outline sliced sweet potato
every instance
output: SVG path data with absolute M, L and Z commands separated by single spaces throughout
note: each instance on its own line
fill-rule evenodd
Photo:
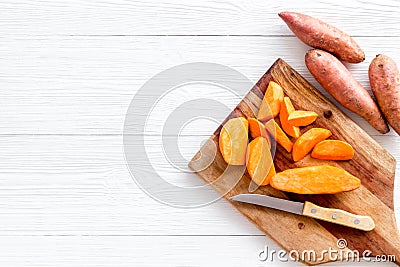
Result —
M 300 194 L 333 194 L 357 189 L 361 184 L 361 180 L 344 170 L 333 166 L 312 166 L 310 167 L 288 169 L 273 176 L 270 183 L 273 188 L 284 191 Z
M 300 128 L 295 126 L 293 126 L 289 123 L 288 118 L 291 113 L 295 111 L 294 107 L 293 106 L 289 97 L 284 97 L 284 99 L 281 106 L 280 114 L 280 120 L 282 128 L 286 133 L 287 134 L 293 137 L 298 138 L 300 135 Z
M 291 125 L 299 127 L 300 126 L 306 126 L 312 123 L 317 119 L 318 115 L 318 114 L 312 111 L 295 110 L 288 116 L 288 120 Z
M 259 110 L 257 115 L 257 119 L 263 122 L 265 122 L 275 117 L 279 114 L 281 108 L 281 104 L 283 100 L 284 96 L 283 90 L 280 85 L 272 81 L 268 83 L 268 87 L 266 91 Z
M 262 137 L 257 137 L 249 143 L 247 150 L 246 163 L 247 170 L 252 180 L 258 185 L 265 185 L 269 184 L 271 177 L 276 174 L 271 153 L 270 151 L 270 147 L 266 139 Z
M 289 152 L 291 152 L 293 147 L 293 143 L 291 141 L 288 137 L 276 122 L 274 119 L 273 119 L 265 123 L 265 128 L 268 132 L 276 141 L 279 144 L 283 147 Z
M 220 151 L 226 163 L 233 165 L 244 165 L 246 158 L 246 152 L 248 140 L 248 121 L 242 117 L 229 119 L 223 126 L 220 133 L 219 138 L 219 145 Z
M 332 135 L 331 131 L 328 130 L 323 128 L 312 128 L 306 132 L 297 139 L 293 146 L 292 157 L 292 158 L 295 162 L 300 160 L 306 156 L 313 149 L 315 145 Z
M 311 157 L 326 160 L 349 160 L 353 158 L 354 156 L 354 150 L 352 146 L 348 143 L 343 141 L 337 140 L 326 140 L 319 142 L 314 148 L 311 154 Z
M 270 139 L 265 127 L 261 122 L 254 118 L 249 118 L 248 121 L 249 129 L 251 137 L 255 139 L 256 138 L 261 136 L 268 140 L 269 146 L 271 146 Z

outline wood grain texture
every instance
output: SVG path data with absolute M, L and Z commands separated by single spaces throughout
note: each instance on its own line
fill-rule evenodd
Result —
M 89 0 L 62 1 L 58 0 L 19 1 L 3 0 L 0 4 L 0 150 L 0 230 L 0 266 L 179 266 L 293 266 L 299 263 L 273 261 L 259 262 L 258 254 L 265 246 L 276 250 L 280 249 L 225 201 L 218 201 L 209 206 L 192 210 L 179 210 L 162 205 L 142 193 L 132 181 L 123 158 L 122 134 L 123 120 L 128 104 L 141 85 L 158 72 L 179 64 L 200 61 L 214 62 L 233 67 L 255 81 L 277 57 L 283 57 L 317 88 L 321 89 L 304 67 L 303 56 L 308 47 L 296 39 L 275 13 L 287 9 L 297 10 L 320 17 L 352 34 L 367 53 L 367 62 L 348 67 L 364 86 L 368 86 L 367 68 L 370 60 L 378 53 L 386 53 L 399 61 L 399 2 L 395 0 L 376 1 L 354 0 L 338 3 L 325 0 L 320 1 L 208 0 L 192 2 L 180 0 L 163 1 Z M 149 156 L 163 178 L 181 185 L 196 185 L 204 183 L 201 179 L 176 171 L 160 153 L 159 128 L 163 121 L 162 115 L 170 111 L 174 103 L 168 103 L 161 106 L 150 123 L 148 137 L 153 138 L 147 147 Z M 199 144 L 213 132 L 217 125 L 200 120 L 184 129 L 183 138 L 178 139 L 181 151 L 188 160 L 199 149 Z M 345 112 L 400 161 L 400 139 L 392 133 L 388 135 L 376 135 L 374 130 L 358 116 Z M 198 87 L 199 95 L 212 95 L 232 109 L 240 99 L 214 88 Z M 395 199 L 397 219 L 400 213 L 400 183 L 397 177 Z M 378 266 L 373 262 L 362 262 L 351 266 Z M 348 266 L 348 263 L 328 263 L 327 266 Z M 379 266 L 395 266 L 379 262 Z M 210 188 L 210 195 L 217 194 Z
M 289 63 L 317 88 L 324 92 L 308 71 L 304 63 L 304 54 L 309 48 L 294 37 L 240 37 L 236 36 L 180 37 L 92 36 L 14 37 L 8 36 L 0 39 L 0 86 L 5 89 L 1 92 L 0 103 L 0 134 L 121 134 L 128 105 L 135 94 L 144 83 L 159 72 L 176 65 L 192 62 L 215 62 L 233 68 L 255 82 L 275 60 L 277 56 L 288 59 Z M 394 59 L 400 61 L 399 47 L 400 37 L 383 37 L 378 39 L 367 37 L 359 37 L 360 44 L 366 52 L 367 58 L 363 63 L 349 66 L 354 76 L 365 87 L 370 88 L 367 73 L 369 62 L 380 52 L 392 55 Z M 216 87 L 197 85 L 193 87 L 185 87 L 177 91 L 178 99 L 187 99 L 206 96 L 212 93 L 214 99 L 232 109 L 241 100 L 238 96 Z M 158 104 L 156 114 L 150 118 L 148 134 L 160 134 L 165 118 L 178 103 L 173 101 Z M 188 134 L 209 136 L 215 130 L 215 125 L 200 125 Z M 345 110 L 369 135 L 380 136 L 377 132 L 358 116 Z M 136 116 L 148 116 L 138 109 Z M 209 110 L 199 107 L 204 114 L 209 114 Z M 153 97 L 155 92 L 149 90 L 148 95 Z M 218 77 L 223 77 L 223 73 L 217 74 Z M 389 135 L 395 135 L 393 131 Z
M 166 266 L 170 267 L 179 266 L 215 266 L 223 260 L 226 265 L 235 267 L 246 266 L 282 266 L 286 267 L 301 266 L 290 261 L 280 262 L 275 255 L 274 260 L 270 257 L 265 261 L 258 260 L 259 254 L 267 245 L 271 251 L 281 249 L 264 236 L 106 236 L 67 236 L 16 236 L 2 237 L 0 241 L 2 248 L 2 254 L 0 258 L 0 264 L 4 266 L 23 267 L 27 266 L 38 267 L 50 267 L 59 266 L 63 267 L 78 266 L 96 267 L 101 266 L 109 267 L 122 266 Z M 391 263 L 362 261 L 358 263 L 351 263 L 351 267 L 372 267 L 378 265 L 384 267 L 395 266 Z M 349 266 L 349 263 L 328 263 L 323 267 L 336 266 Z
M 343 210 L 321 207 L 310 202 L 306 201 L 304 204 L 303 215 L 313 218 L 350 227 L 361 230 L 366 231 L 370 231 L 375 228 L 375 224 L 372 218 L 368 216 L 362 215 L 356 215 Z M 358 221 L 358 223 L 355 222 Z
M 191 209 L 177 209 L 163 205 L 144 194 L 133 181 L 124 161 L 122 137 L 110 135 L 93 135 L 89 136 L 69 135 L 30 135 L 32 136 L 1 136 L 0 141 L 1 160 L 0 165 L 0 236 L 11 235 L 219 235 L 261 235 L 262 233 L 233 209 L 227 202 L 222 200 L 201 208 Z M 162 154 L 162 143 L 156 141 L 161 139 L 155 135 L 147 147 L 148 155 L 160 176 L 172 183 L 182 186 L 199 186 L 205 183 L 193 174 L 185 173 L 175 169 Z M 199 145 L 205 137 L 185 136 L 178 139 L 182 155 L 188 159 L 199 149 Z M 382 136 L 379 141 L 392 151 L 396 151 L 393 147 L 400 146 L 399 138 Z M 396 216 L 400 216 L 400 207 L 397 200 L 395 204 Z M 211 187 L 206 195 L 213 198 L 216 193 Z M 143 160 L 142 163 L 144 170 L 148 164 Z M 188 162 L 175 162 L 182 166 Z M 400 165 L 396 171 L 400 174 Z
M 395 0 L 387 0 L 383 2 L 378 2 L 371 0 L 350 0 L 338 3 L 327 0 L 322 0 L 311 3 L 305 0 L 279 2 L 273 1 L 267 3 L 262 0 L 206 0 L 191 2 L 180 0 L 142 0 L 138 1 L 110 0 L 99 1 L 91 0 L 86 1 L 78 0 L 71 1 L 53 0 L 30 1 L 26 0 L 16 2 L 9 0 L 0 2 L 0 23 L 5 26 L 0 28 L 1 37 L 6 34 L 23 35 L 233 35 L 293 35 L 276 14 L 284 10 L 299 11 L 324 19 L 352 35 L 363 36 L 400 36 L 400 30 L 397 26 L 400 22 L 399 16 L 400 4 Z
M 333 247 L 337 237 L 345 236 L 350 239 L 349 248 L 360 251 L 371 250 L 375 256 L 384 253 L 397 255 L 398 264 L 400 257 L 400 236 L 398 232 L 393 210 L 393 193 L 396 161 L 392 156 L 303 78 L 280 58 L 273 65 L 263 76 L 228 117 L 225 121 L 236 116 L 253 117 L 258 108 L 269 81 L 274 81 L 281 85 L 285 93 L 292 101 L 296 109 L 315 111 L 319 116 L 313 125 L 303 128 L 302 133 L 312 127 L 328 128 L 333 133 L 331 138 L 346 141 L 352 145 L 356 152 L 355 156 L 352 160 L 344 162 L 331 162 L 313 159 L 309 156 L 297 162 L 293 162 L 289 153 L 278 145 L 274 160 L 278 172 L 291 168 L 325 164 L 339 166 L 361 179 L 362 185 L 358 190 L 332 195 L 308 195 L 284 194 L 268 186 L 257 189 L 256 193 L 265 194 L 298 200 L 306 200 L 321 206 L 343 209 L 353 213 L 371 216 L 376 223 L 376 228 L 372 231 L 366 232 L 327 223 L 315 221 L 295 215 L 243 203 L 230 203 L 287 251 L 294 249 L 298 251 L 304 251 L 304 239 L 313 238 L 312 248 L 319 253 L 329 246 Z M 205 169 L 200 155 L 208 153 L 214 144 L 217 148 L 220 126 L 214 133 L 210 139 L 201 149 L 189 166 L 202 178 L 207 182 L 218 192 L 227 192 L 226 184 L 219 178 L 226 168 L 226 164 L 219 153 L 211 165 Z M 248 192 L 249 180 L 247 174 L 223 197 L 227 199 L 234 195 Z M 303 228 L 298 227 L 299 222 L 307 226 Z M 330 116 L 324 117 L 325 112 L 331 112 Z M 316 262 L 304 260 L 308 265 Z M 327 262 L 327 258 L 320 262 Z

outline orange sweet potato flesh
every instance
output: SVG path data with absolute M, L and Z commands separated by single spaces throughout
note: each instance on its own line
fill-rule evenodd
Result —
M 353 158 L 354 156 L 354 150 L 352 146 L 348 143 L 343 141 L 337 140 L 325 140 L 323 141 L 318 143 L 314 148 L 311 154 L 311 157 L 319 159 L 328 160 L 349 160 Z
M 272 81 L 268 83 L 268 87 L 266 91 L 259 110 L 257 115 L 257 119 L 263 122 L 265 122 L 275 117 L 279 114 L 281 108 L 281 104 L 283 100 L 284 96 L 283 90 L 280 85 Z
M 290 153 L 291 152 L 293 147 L 293 143 L 291 141 L 288 137 L 276 122 L 274 119 L 273 119 L 264 124 L 266 129 L 269 133 L 276 141 L 279 144 L 283 147 Z
M 290 98 L 286 97 L 285 96 L 281 106 L 280 114 L 280 120 L 282 128 L 286 133 L 287 134 L 293 137 L 298 138 L 300 135 L 300 128 L 295 126 L 293 126 L 289 123 L 288 118 L 291 113 L 295 111 L 295 110 L 291 102 Z
M 266 138 L 270 146 L 270 139 L 265 127 L 261 122 L 254 118 L 249 118 L 248 121 L 249 129 L 251 137 L 254 139 L 261 136 L 261 137 Z
M 312 128 L 306 132 L 297 139 L 293 146 L 292 157 L 292 159 L 296 162 L 302 159 L 313 149 L 315 145 L 332 135 L 331 131 L 328 130 L 323 128 Z
M 248 140 L 248 121 L 242 117 L 229 119 L 223 126 L 220 133 L 219 138 L 219 148 L 222 155 L 226 163 L 233 165 L 244 165 L 246 158 L 246 152 Z
M 333 166 L 312 166 L 310 167 L 288 169 L 273 176 L 270 183 L 273 188 L 284 191 L 300 194 L 334 194 L 342 192 L 349 191 L 359 188 L 361 184 L 361 180 L 344 170 Z
M 306 44 L 329 52 L 333 54 L 341 60 L 351 63 L 358 63 L 364 61 L 365 55 L 363 51 L 353 38 L 349 35 L 335 27 L 324 22 L 318 19 L 304 14 L 293 12 L 281 12 L 279 15 L 298 38 Z
M 261 186 L 269 184 L 271 178 L 276 174 L 271 153 L 270 151 L 270 147 L 266 139 L 262 137 L 258 137 L 251 141 L 248 146 L 247 151 L 246 160 L 246 164 L 247 170 L 251 178 L 256 184 Z
M 300 126 L 306 126 L 312 123 L 317 119 L 318 115 L 318 114 L 312 111 L 311 111 L 295 110 L 297 111 L 293 111 L 288 117 L 288 120 L 291 125 L 299 127 Z
M 326 91 L 334 97 L 338 102 L 351 111 L 361 116 L 372 125 L 375 129 L 384 134 L 390 131 L 383 116 L 378 107 L 366 89 L 355 79 L 347 68 L 335 57 L 324 51 L 315 49 L 307 51 L 305 58 L 306 65 L 310 72 Z

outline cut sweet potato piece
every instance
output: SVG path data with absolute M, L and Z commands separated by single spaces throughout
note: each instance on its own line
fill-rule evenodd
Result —
M 337 140 L 324 140 L 326 141 L 319 142 L 314 148 L 311 154 L 312 157 L 315 158 L 326 160 L 349 160 L 353 158 L 354 156 L 354 150 L 352 146 L 348 143 L 343 141 Z
M 268 132 L 276 141 L 279 144 L 286 149 L 289 153 L 291 152 L 293 147 L 293 143 L 291 141 L 288 137 L 276 122 L 274 119 L 273 119 L 265 123 L 265 127 Z
M 246 158 L 246 152 L 248 140 L 248 121 L 242 117 L 229 119 L 223 126 L 220 133 L 219 138 L 219 145 L 220 151 L 226 163 L 233 165 L 244 165 Z
M 288 120 L 291 125 L 299 127 L 300 126 L 306 126 L 312 123 L 317 119 L 318 115 L 318 114 L 312 111 L 311 111 L 295 110 L 297 111 L 293 111 L 288 117 Z
M 249 129 L 251 137 L 254 139 L 261 136 L 262 137 L 266 139 L 267 139 L 269 146 L 271 146 L 270 139 L 265 127 L 261 122 L 254 118 L 249 118 L 248 121 Z
M 293 146 L 292 157 L 295 162 L 300 160 L 306 156 L 313 149 L 315 145 L 332 135 L 331 131 L 328 130 L 323 128 L 312 128 L 299 137 L 296 141 Z
M 251 178 L 256 184 L 261 186 L 269 184 L 271 178 L 275 173 L 275 168 L 274 168 L 272 156 L 270 151 L 270 147 L 266 139 L 262 137 L 258 137 L 251 141 L 248 146 L 247 151 L 246 162 L 247 170 Z
M 286 133 L 287 134 L 293 137 L 298 138 L 300 135 L 300 128 L 295 126 L 293 126 L 289 123 L 288 118 L 291 113 L 295 111 L 294 107 L 293 106 L 289 97 L 284 97 L 284 99 L 281 106 L 280 115 L 280 120 L 282 128 Z
M 280 85 L 272 81 L 269 83 L 260 107 L 259 111 L 257 115 L 257 119 L 263 122 L 265 122 L 275 117 L 279 114 L 281 108 L 281 104 L 283 100 L 284 96 L 283 90 Z
M 333 166 L 312 166 L 310 167 L 288 169 L 273 176 L 270 183 L 273 188 L 284 191 L 300 194 L 333 194 L 357 189 L 361 184 L 361 180 L 344 170 Z

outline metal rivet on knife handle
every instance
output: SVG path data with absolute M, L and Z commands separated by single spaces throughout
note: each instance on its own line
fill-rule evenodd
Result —
M 342 210 L 338 209 L 326 208 L 318 206 L 310 202 L 306 201 L 304 204 L 303 215 L 308 216 L 312 218 L 326 221 L 346 226 L 365 231 L 370 231 L 375 228 L 375 224 L 372 218 L 368 216 L 364 216 L 355 214 Z

